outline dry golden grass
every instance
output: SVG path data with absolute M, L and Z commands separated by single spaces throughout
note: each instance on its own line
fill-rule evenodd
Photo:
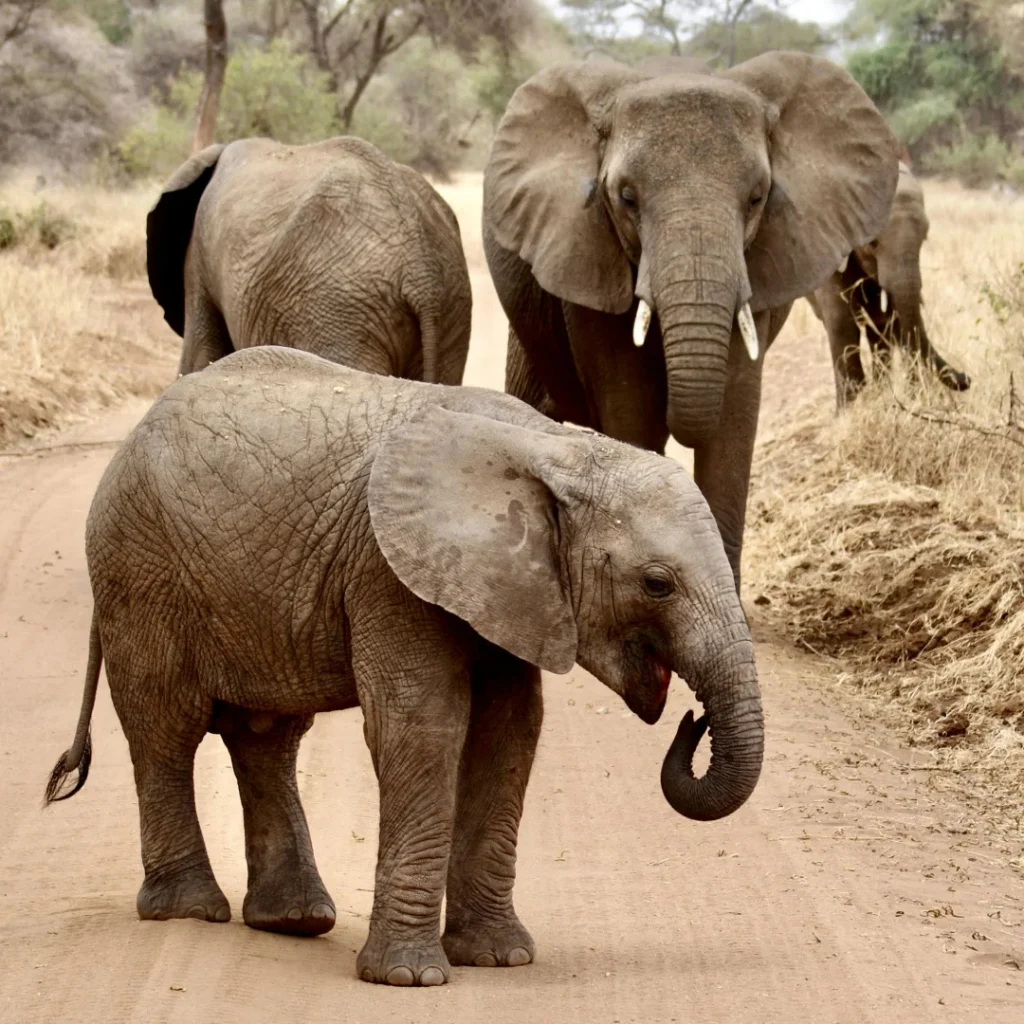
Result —
M 105 190 L 48 188 L 37 193 L 26 180 L 0 189 L 0 208 L 35 223 L 19 233 L 19 244 L 0 252 L 0 444 L 35 433 L 42 426 L 56 424 L 95 405 L 109 403 L 127 395 L 154 395 L 173 374 L 176 339 L 162 324 L 145 282 L 144 217 L 156 193 L 151 189 L 113 193 Z M 48 227 L 63 239 L 52 249 L 43 244 Z
M 928 184 L 925 197 L 933 230 L 922 254 L 927 320 L 937 347 L 972 376 L 972 390 L 956 397 L 904 364 L 891 378 L 877 379 L 846 413 L 835 416 L 830 382 L 775 415 L 758 448 L 755 485 L 749 516 L 748 582 L 777 609 L 785 609 L 788 635 L 815 651 L 839 659 L 844 681 L 874 698 L 913 743 L 937 746 L 953 767 L 978 769 L 991 778 L 993 798 L 1019 823 L 1019 795 L 1024 778 L 1024 230 L 1024 204 L 1009 204 L 950 185 Z M 788 328 L 824 346 L 824 331 L 802 303 Z

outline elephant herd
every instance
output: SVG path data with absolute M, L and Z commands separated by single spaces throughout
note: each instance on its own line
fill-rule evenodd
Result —
M 952 387 L 968 383 L 932 349 L 920 319 L 917 252 L 927 227 L 918 185 L 899 165 L 896 142 L 870 100 L 844 71 L 823 59 L 780 51 L 716 75 L 682 61 L 567 63 L 541 71 L 517 90 L 497 131 L 484 180 L 483 234 L 489 268 L 510 325 L 505 393 L 461 386 L 470 335 L 470 282 L 454 213 L 423 178 L 353 137 L 290 148 L 260 138 L 206 148 L 178 169 L 147 219 L 147 255 L 151 290 L 183 342 L 180 373 L 112 458 L 89 511 L 86 548 L 94 605 L 83 705 L 74 742 L 52 771 L 46 802 L 68 798 L 84 785 L 91 759 L 90 723 L 102 665 L 129 745 L 138 797 L 144 879 L 136 904 L 141 918 L 228 921 L 232 911 L 212 872 L 195 809 L 192 760 L 206 732 L 219 733 L 230 754 L 243 807 L 248 883 L 242 918 L 252 928 L 314 936 L 333 927 L 336 908 L 319 875 L 295 780 L 298 745 L 317 713 L 359 706 L 380 794 L 379 850 L 369 935 L 356 961 L 360 979 L 398 985 L 443 984 L 454 966 L 519 966 L 534 959 L 534 942 L 513 908 L 517 830 L 542 719 L 540 671 L 590 670 L 648 724 L 660 718 L 674 671 L 704 704 L 703 718 L 684 717 L 661 770 L 666 801 L 688 819 L 713 820 L 739 809 L 757 784 L 765 732 L 751 638 L 738 594 L 744 518 L 764 356 L 797 297 L 810 295 L 830 334 L 840 401 L 864 380 L 853 331 L 866 317 L 925 358 Z M 669 435 L 695 451 L 695 480 L 662 453 Z M 709 771 L 695 778 L 692 757 L 706 729 L 714 740 Z

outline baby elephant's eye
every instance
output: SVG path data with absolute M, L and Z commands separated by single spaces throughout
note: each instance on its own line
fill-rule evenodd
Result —
M 754 211 L 762 204 L 764 197 L 761 193 L 755 193 L 749 200 L 748 208 L 750 212 Z
M 636 195 L 634 190 L 628 186 L 623 186 L 620 191 L 620 198 L 624 206 L 628 208 L 634 208 L 636 205 Z
M 675 589 L 675 582 L 671 575 L 666 569 L 653 567 L 645 570 L 642 578 L 643 588 L 649 596 L 656 598 L 665 598 L 671 595 Z

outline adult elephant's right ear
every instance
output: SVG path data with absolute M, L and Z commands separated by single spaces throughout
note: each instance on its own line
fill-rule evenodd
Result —
M 147 217 L 147 272 L 152 294 L 164 311 L 165 320 L 179 336 L 184 336 L 184 265 L 198 203 L 213 174 L 224 147 L 221 143 L 205 148 L 185 162 L 167 182 L 158 201 Z
M 499 245 L 527 262 L 540 286 L 562 299 L 603 312 L 624 313 L 633 300 L 631 268 L 601 198 L 599 178 L 601 157 L 600 144 L 619 88 L 642 77 L 638 72 L 614 61 L 594 61 L 557 64 L 538 72 L 514 93 L 496 133 L 484 178 L 484 217 Z
M 428 405 L 395 430 L 382 444 L 373 462 L 368 490 L 371 524 L 381 552 L 400 581 L 422 600 L 438 605 L 470 624 L 480 635 L 519 658 L 553 672 L 566 673 L 575 663 L 578 639 L 571 602 L 565 590 L 559 561 L 557 499 L 534 469 L 543 450 L 560 443 L 550 435 L 479 416 Z

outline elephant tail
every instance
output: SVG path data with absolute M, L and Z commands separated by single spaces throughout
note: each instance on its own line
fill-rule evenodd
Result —
M 90 724 L 96 698 L 103 655 L 96 614 L 94 609 L 90 633 L 89 655 L 86 673 L 85 687 L 79 719 L 73 743 L 70 749 L 62 754 L 52 771 L 46 787 L 44 805 L 71 797 L 83 787 L 88 777 L 92 753 Z M 66 792 L 62 792 L 69 775 L 77 769 L 77 776 Z
M 438 318 L 432 313 L 420 313 L 419 318 L 421 347 L 422 351 L 423 381 L 427 383 L 440 383 L 439 351 L 440 337 Z

